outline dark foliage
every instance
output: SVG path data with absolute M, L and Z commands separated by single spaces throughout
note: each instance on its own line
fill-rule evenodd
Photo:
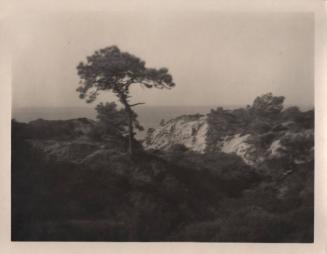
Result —
M 101 103 L 96 106 L 97 118 L 97 122 L 92 130 L 89 134 L 90 137 L 96 140 L 101 140 L 107 136 L 120 136 L 124 137 L 128 136 L 128 119 L 126 116 L 127 113 L 125 109 L 118 109 L 116 103 L 112 102 L 113 103 L 104 103 L 106 104 Z M 142 132 L 143 128 L 140 124 L 137 119 L 137 114 L 133 112 L 131 116 L 133 119 L 133 124 L 135 129 L 136 129 Z
M 211 111 L 208 115 L 209 128 L 208 137 L 209 150 L 203 154 L 194 152 L 182 145 L 176 145 L 168 151 L 144 151 L 138 142 L 134 141 L 135 152 L 133 156 L 126 154 L 127 141 L 123 134 L 127 124 L 122 116 L 124 110 L 118 110 L 114 104 L 101 104 L 98 108 L 98 122 L 81 119 L 63 121 L 49 121 L 39 120 L 26 124 L 13 121 L 12 126 L 12 239 L 16 241 L 186 241 L 225 242 L 313 242 L 313 195 L 314 165 L 313 160 L 307 160 L 303 155 L 312 156 L 314 111 L 302 112 L 294 108 L 259 116 L 251 111 L 251 106 L 245 109 L 227 110 L 220 108 Z M 287 156 L 268 159 L 254 168 L 248 165 L 237 155 L 221 153 L 216 146 L 222 136 L 243 133 L 257 133 L 250 141 L 257 147 L 259 153 L 266 151 L 274 140 L 279 139 L 284 148 Z M 45 146 L 51 141 L 60 152 L 58 156 L 49 156 L 46 150 L 34 145 L 36 141 Z M 99 139 L 90 141 L 87 138 L 95 130 L 99 131 Z M 155 130 L 149 129 L 149 136 Z M 283 135 L 291 130 L 290 135 Z M 80 141 L 86 139 L 86 143 Z
M 77 118 L 79 119 L 63 120 L 46 120 L 40 119 L 27 123 L 21 123 L 14 121 L 12 127 L 14 132 L 22 138 L 39 139 L 51 139 L 70 140 L 86 134 L 94 127 L 95 122 L 89 119 L 85 118 Z

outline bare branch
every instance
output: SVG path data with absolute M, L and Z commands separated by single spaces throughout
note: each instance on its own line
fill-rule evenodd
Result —
M 139 105 L 146 104 L 142 102 L 139 103 L 136 103 L 129 106 L 132 107 Z

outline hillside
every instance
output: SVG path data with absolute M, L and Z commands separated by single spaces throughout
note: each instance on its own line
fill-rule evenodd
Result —
M 12 121 L 12 239 L 28 241 L 188 241 L 223 242 L 313 242 L 313 188 L 314 172 L 313 149 L 313 112 L 304 112 L 294 109 L 281 110 L 276 114 L 260 114 L 252 104 L 251 108 L 228 111 L 221 109 L 214 110 L 206 115 L 181 116 L 165 123 L 159 129 L 150 131 L 144 143 L 145 149 L 135 141 L 136 153 L 130 157 L 126 152 L 127 141 L 125 137 L 117 135 L 106 135 L 99 139 L 94 136 L 96 125 L 94 121 L 82 118 L 63 121 L 38 120 L 26 124 Z
M 289 159 L 296 164 L 307 163 L 313 161 L 314 143 L 314 115 L 312 110 L 304 112 L 295 107 L 283 109 L 281 105 L 277 111 L 268 107 L 273 107 L 272 96 L 263 97 L 264 102 L 259 102 L 265 105 L 257 105 L 253 103 L 252 107 L 229 110 L 218 108 L 205 115 L 184 115 L 168 121 L 158 128 L 154 130 L 148 131 L 147 135 L 143 143 L 146 150 L 163 150 L 167 151 L 178 144 L 183 145 L 190 150 L 202 153 L 211 152 L 221 152 L 229 154 L 235 154 L 240 157 L 247 164 L 255 167 L 259 167 L 261 163 L 271 160 Z M 266 112 L 257 112 L 257 108 L 262 108 L 267 107 Z M 303 146 L 301 151 L 297 145 Z

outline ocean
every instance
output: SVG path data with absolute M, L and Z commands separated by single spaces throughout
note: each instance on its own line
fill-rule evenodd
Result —
M 138 115 L 138 118 L 145 130 L 137 134 L 138 138 L 142 138 L 148 128 L 154 128 L 158 127 L 161 120 L 163 119 L 166 121 L 174 118 L 181 115 L 188 114 L 205 114 L 209 113 L 211 109 L 217 108 L 217 106 L 210 105 L 198 106 L 155 106 L 141 105 L 143 106 L 134 107 Z M 12 114 L 12 118 L 20 122 L 27 122 L 32 121 L 37 119 L 54 120 L 64 120 L 85 117 L 91 119 L 96 119 L 96 112 L 94 108 L 86 107 L 28 107 L 24 108 L 14 108 Z M 236 105 L 223 105 L 224 108 L 229 109 L 238 108 L 244 106 Z
M 14 108 L 12 114 L 12 118 L 20 122 L 27 122 L 32 121 L 37 119 L 54 120 L 64 120 L 76 118 L 80 118 L 85 117 L 91 119 L 96 119 L 96 112 L 94 108 L 86 107 L 28 107 L 24 108 Z M 137 135 L 139 138 L 143 137 L 145 133 L 148 128 L 154 128 L 158 127 L 161 120 L 163 119 L 166 121 L 174 118 L 181 115 L 186 114 L 206 114 L 213 108 L 217 108 L 213 106 L 150 106 L 144 105 L 146 106 L 139 106 L 135 108 L 138 115 L 138 118 L 145 130 Z

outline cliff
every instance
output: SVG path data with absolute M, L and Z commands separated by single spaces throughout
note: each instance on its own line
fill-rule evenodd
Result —
M 206 147 L 206 138 L 207 130 L 208 126 L 206 121 L 206 117 L 202 115 L 184 115 L 186 116 L 181 116 L 166 122 L 164 125 L 158 128 L 148 135 L 144 144 L 147 149 L 169 150 L 172 147 L 177 144 L 183 144 L 188 148 L 195 151 L 200 152 L 204 152 Z
M 241 158 L 247 164 L 253 166 L 257 166 L 268 160 L 291 160 L 295 163 L 299 164 L 313 161 L 314 145 L 314 133 L 313 126 L 314 118 L 313 111 L 302 112 L 291 108 L 288 108 L 274 115 L 264 114 L 261 115 L 250 109 L 246 109 L 226 110 L 220 108 L 213 110 L 205 116 L 203 115 L 187 115 L 178 117 L 167 122 L 158 128 L 149 132 L 148 133 L 143 143 L 146 150 L 161 150 L 168 151 L 172 149 L 177 145 L 182 145 L 191 150 L 199 153 L 212 152 L 221 152 L 229 154 L 235 154 Z M 273 110 L 268 108 L 270 113 Z

